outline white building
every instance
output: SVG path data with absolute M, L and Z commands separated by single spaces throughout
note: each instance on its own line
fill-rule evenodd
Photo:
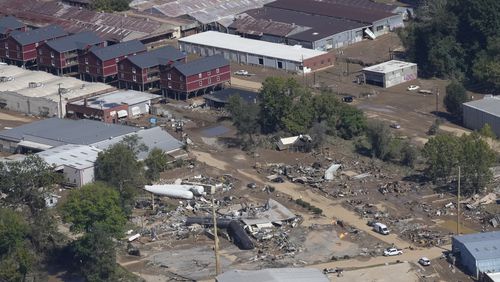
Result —
M 413 63 L 395 60 L 391 60 L 383 63 L 364 68 L 363 69 L 363 73 L 365 78 L 365 82 L 369 84 L 374 84 L 386 88 L 417 79 L 417 64 Z
M 94 181 L 94 165 L 98 155 L 102 150 L 92 146 L 68 144 L 37 153 L 44 161 L 51 165 L 55 166 L 56 171 L 61 171 L 64 176 L 66 184 L 71 186 L 80 187 Z
M 470 129 L 475 130 L 479 130 L 485 126 L 483 125 L 489 124 L 496 136 L 500 136 L 500 98 L 492 96 L 486 96 L 482 99 L 469 102 L 463 104 L 463 120 L 464 126 Z
M 116 88 L 103 83 L 92 83 L 84 82 L 76 78 L 56 76 L 46 72 L 27 70 L 16 66 L 0 64 L 0 108 L 5 108 L 11 110 L 28 114 L 44 116 L 59 116 L 59 105 L 62 104 L 62 115 L 64 116 L 66 112 L 66 102 L 83 97 L 88 97 L 112 91 Z

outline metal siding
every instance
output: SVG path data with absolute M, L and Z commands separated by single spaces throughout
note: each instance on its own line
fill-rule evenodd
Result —
M 266 67 L 277 68 L 277 62 L 275 58 L 264 57 L 264 66 Z
M 498 136 L 500 136 L 500 117 L 494 115 L 466 105 L 463 105 L 463 118 L 465 127 L 475 130 L 480 130 L 484 125 L 488 123 L 491 127 L 494 133 Z

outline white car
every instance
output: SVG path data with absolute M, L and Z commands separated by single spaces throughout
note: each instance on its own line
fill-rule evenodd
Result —
M 385 250 L 384 251 L 384 256 L 392 256 L 401 255 L 403 253 L 402 250 L 395 248 L 389 248 Z
M 424 257 L 423 257 L 419 259 L 418 262 L 420 264 L 423 266 L 430 266 L 431 262 L 428 258 Z
M 233 73 L 236 75 L 241 75 L 245 76 L 249 75 L 248 71 L 244 70 L 239 70 Z
M 401 127 L 401 125 L 397 123 L 394 123 L 390 125 L 390 127 L 396 129 L 400 129 Z
M 416 85 L 411 85 L 406 89 L 409 91 L 411 91 L 416 90 L 420 88 L 420 86 Z

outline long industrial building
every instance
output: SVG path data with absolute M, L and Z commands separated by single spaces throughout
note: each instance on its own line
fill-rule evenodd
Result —
M 226 59 L 243 64 L 247 64 L 279 69 L 295 72 L 308 72 L 334 65 L 334 58 L 333 54 L 322 51 L 307 49 L 300 46 L 291 46 L 251 39 L 245 38 L 235 35 L 212 31 L 205 32 L 179 39 L 179 47 L 181 51 L 198 54 L 202 56 L 210 56 L 216 54 L 222 54 Z
M 500 136 L 500 98 L 493 96 L 486 96 L 482 99 L 469 102 L 463 104 L 463 120 L 464 126 L 470 129 L 475 130 L 479 130 L 487 124 L 489 124 L 496 136 Z
M 0 108 L 3 108 L 31 115 L 52 117 L 66 114 L 66 104 L 70 101 L 86 97 L 90 97 L 113 91 L 115 88 L 109 85 L 102 83 L 89 83 L 73 78 L 56 76 L 46 72 L 27 70 L 16 66 L 0 64 Z

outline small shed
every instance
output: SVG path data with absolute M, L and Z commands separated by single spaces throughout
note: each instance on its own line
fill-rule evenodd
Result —
M 364 68 L 363 67 L 363 71 L 364 79 L 366 83 L 375 85 L 380 86 L 384 88 L 388 88 L 399 84 L 411 81 L 417 79 L 417 64 L 413 63 L 395 60 L 390 60 L 390 61 Z
M 312 138 L 308 135 L 299 135 L 297 136 L 288 137 L 284 138 L 280 138 L 276 144 L 279 151 L 287 150 L 292 151 L 308 151 L 308 150 L 311 146 Z

